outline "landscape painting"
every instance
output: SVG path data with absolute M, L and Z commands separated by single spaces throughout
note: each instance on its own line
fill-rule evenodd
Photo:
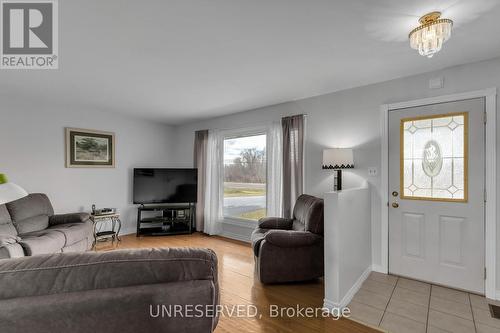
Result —
M 66 128 L 66 167 L 114 167 L 114 133 L 108 132 L 70 128 Z

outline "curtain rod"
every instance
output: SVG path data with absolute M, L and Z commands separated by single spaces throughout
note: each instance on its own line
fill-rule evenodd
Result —
M 306 113 L 302 113 L 300 114 L 296 114 L 288 116 L 281 117 L 284 118 L 290 117 L 301 116 L 306 117 L 309 115 Z

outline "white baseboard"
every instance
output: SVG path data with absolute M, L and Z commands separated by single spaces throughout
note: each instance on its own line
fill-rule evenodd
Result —
M 219 236 L 228 238 L 232 239 L 249 243 L 252 241 L 248 238 L 238 234 L 225 231 L 223 231 Z M 132 234 L 136 234 L 136 229 L 134 228 L 128 228 L 120 230 L 120 236 L 128 235 Z
M 372 267 L 372 271 L 379 272 L 379 273 L 388 274 L 388 272 L 387 271 L 383 269 L 381 265 L 375 265 L 375 263 Z
M 233 233 L 227 231 L 223 231 L 219 236 L 228 238 L 244 242 L 248 243 L 252 243 L 250 239 L 239 234 Z
M 327 299 L 324 299 L 324 303 L 323 307 L 329 310 L 337 309 L 346 307 L 351 301 L 354 296 L 359 290 L 364 282 L 372 271 L 372 266 L 368 266 L 358 279 L 349 290 L 339 303 L 337 303 Z
M 327 299 L 324 299 L 324 301 L 323 308 L 328 310 L 331 311 L 334 309 L 337 309 L 341 307 L 338 304 L 331 301 Z
M 121 229 L 120 232 L 120 236 L 124 235 L 135 234 L 136 232 L 136 228 L 124 228 L 126 229 Z

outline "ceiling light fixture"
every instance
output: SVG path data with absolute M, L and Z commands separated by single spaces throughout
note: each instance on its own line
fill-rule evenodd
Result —
M 443 19 L 440 12 L 431 12 L 421 17 L 419 21 L 421 25 L 410 32 L 409 37 L 411 48 L 418 50 L 419 54 L 426 57 L 431 58 L 433 55 L 441 50 L 443 45 L 451 36 L 453 21 L 449 19 Z

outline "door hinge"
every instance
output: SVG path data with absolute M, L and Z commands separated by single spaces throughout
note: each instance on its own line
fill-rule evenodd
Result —
M 484 193 L 484 201 L 486 204 L 487 200 L 487 191 L 485 188 Z
M 487 271 L 485 267 L 484 269 L 484 280 L 486 280 L 487 276 Z
M 488 112 L 484 111 L 484 124 L 488 123 L 487 122 L 487 113 Z

